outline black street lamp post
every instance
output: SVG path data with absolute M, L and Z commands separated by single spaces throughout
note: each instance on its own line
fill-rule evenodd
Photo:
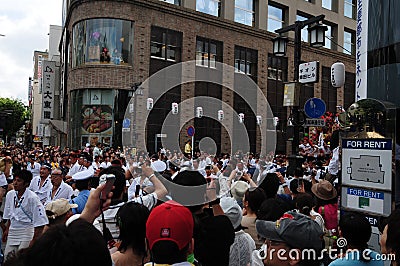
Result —
M 274 31 L 280 35 L 274 39 L 273 51 L 275 56 L 284 56 L 286 53 L 287 37 L 281 36 L 281 34 L 290 31 L 294 31 L 294 81 L 297 82 L 299 81 L 299 67 L 301 60 L 301 30 L 306 26 L 314 24 L 307 29 L 310 33 L 310 45 L 313 47 L 320 47 L 324 45 L 325 35 L 324 36 L 327 27 L 319 23 L 321 21 L 324 19 L 325 15 L 320 15 L 303 21 L 297 21 L 293 24 Z M 296 156 L 298 154 L 299 136 L 299 111 L 298 106 L 293 106 L 294 134 L 292 145 L 292 155 Z
M 323 20 L 325 16 L 321 15 L 302 21 L 297 21 L 293 24 L 274 31 L 280 35 L 274 39 L 274 55 L 279 56 L 284 56 L 286 53 L 287 37 L 281 36 L 282 33 L 294 31 L 294 82 L 299 82 L 299 67 L 301 60 L 301 31 L 305 26 L 312 25 L 307 28 L 310 34 L 310 45 L 313 47 L 320 47 L 324 45 L 326 26 L 320 24 L 319 22 Z M 299 107 L 297 102 L 296 105 L 292 106 L 293 124 L 293 130 L 294 134 L 292 144 L 292 154 L 288 157 L 289 163 L 288 174 L 293 175 L 294 170 L 301 165 L 303 158 L 298 156 L 300 124 L 299 119 Z

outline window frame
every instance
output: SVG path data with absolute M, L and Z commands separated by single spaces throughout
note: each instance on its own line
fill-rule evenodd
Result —
M 257 70 L 258 62 L 258 51 L 254 49 L 249 48 L 235 45 L 234 58 L 234 62 L 235 73 L 248 75 L 249 76 L 255 78 L 257 78 L 257 74 L 258 68 Z M 256 62 L 251 62 L 254 60 Z M 239 57 L 236 56 L 239 55 Z
M 181 6 L 182 2 L 181 4 L 181 0 L 158 0 L 160 1 L 175 5 L 180 6 Z
M 248 1 L 252 1 L 252 10 L 247 9 L 237 5 L 237 1 L 239 0 L 235 0 L 234 7 L 234 21 L 241 24 L 249 26 L 254 27 L 255 23 L 255 0 L 242 0 L 247 2 L 245 3 L 248 3 Z M 246 21 L 246 15 L 245 16 L 245 18 L 244 23 L 238 21 L 237 16 L 237 10 L 241 10 L 242 11 L 246 13 L 244 14 L 250 14 L 251 14 L 252 18 L 252 20 L 251 25 L 245 23 Z
M 212 15 L 210 16 L 220 17 L 221 15 L 221 0 L 196 0 L 196 11 L 201 12 L 205 14 Z M 217 14 L 211 14 L 210 12 L 206 12 L 198 9 L 198 5 L 199 1 L 205 1 L 205 6 L 209 5 L 210 2 L 215 2 L 213 3 L 217 5 Z
M 223 50 L 223 43 L 220 41 L 207 38 L 202 38 L 204 37 L 197 36 L 196 41 L 196 66 L 203 67 L 211 68 L 212 69 L 216 69 L 217 67 L 217 62 L 222 62 Z M 215 45 L 215 54 L 212 54 L 211 47 L 211 45 Z M 202 49 L 203 50 L 199 50 L 199 43 L 201 43 Z M 201 61 L 201 63 L 200 64 L 199 57 Z M 210 59 L 214 58 L 214 60 Z M 211 56 L 214 55 L 214 57 Z
M 285 24 L 285 7 L 277 4 L 273 2 L 269 2 L 268 5 L 267 23 L 267 31 L 276 33 L 275 32 L 276 29 L 273 30 L 272 31 L 269 29 L 270 25 L 269 21 L 272 20 L 276 22 L 280 22 L 281 24 L 282 25 L 278 28 L 277 29 L 282 28 Z M 279 9 L 281 12 L 282 20 L 278 20 L 274 18 L 273 19 L 271 15 L 270 17 L 270 7 L 277 9 Z
M 182 38 L 182 33 L 178 31 L 173 30 L 156 26 L 151 26 L 150 49 L 150 58 L 172 62 L 181 62 Z M 160 51 L 160 56 L 154 55 L 153 51 L 153 47 L 157 47 Z M 172 53 L 176 59 L 171 59 L 170 56 Z M 154 35 L 158 33 L 160 35 Z
M 351 55 L 354 55 L 355 53 L 355 44 L 356 40 L 355 39 L 355 32 L 350 30 L 346 28 L 344 30 L 343 43 L 343 47 L 350 51 L 350 53 L 343 49 L 343 53 Z M 351 39 L 350 43 L 348 42 L 346 42 L 346 33 L 350 34 L 350 39 Z M 350 44 L 350 49 L 347 49 L 349 48 L 345 46 L 349 44 Z
M 344 8 L 343 15 L 348 18 L 355 19 L 356 15 L 356 4 L 355 0 L 344 0 L 343 6 Z M 347 16 L 346 13 L 346 6 L 351 6 L 351 16 Z

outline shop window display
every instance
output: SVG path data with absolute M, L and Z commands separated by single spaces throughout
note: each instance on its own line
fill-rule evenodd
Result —
M 73 30 L 73 68 L 85 64 L 93 64 L 98 63 L 103 64 L 126 65 L 132 65 L 133 61 L 133 53 L 132 49 L 133 45 L 133 22 L 124 20 L 110 19 L 91 19 L 75 23 Z

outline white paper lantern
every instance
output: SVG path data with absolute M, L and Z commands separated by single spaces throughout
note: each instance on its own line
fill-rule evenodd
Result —
M 261 125 L 262 123 L 262 116 L 258 115 L 257 117 L 256 115 L 256 120 L 258 125 Z
M 202 118 L 203 114 L 203 108 L 201 107 L 197 107 L 196 110 L 196 117 L 198 118 Z
M 178 104 L 174 102 L 173 104 L 172 102 L 172 114 L 176 115 L 177 114 L 179 113 L 179 109 Z
M 219 110 L 218 113 L 218 120 L 221 121 L 224 119 L 224 111 L 223 110 Z
M 273 124 L 276 128 L 279 122 L 279 118 L 278 117 L 274 117 L 273 120 Z
M 343 86 L 345 82 L 345 66 L 343 63 L 339 62 L 335 63 L 331 66 L 331 80 L 332 86 L 338 88 Z
M 154 103 L 153 99 L 152 98 L 148 98 L 147 101 L 147 110 L 150 110 L 148 111 L 152 110 Z
M 239 123 L 243 123 L 244 121 L 244 114 L 243 113 L 239 113 Z

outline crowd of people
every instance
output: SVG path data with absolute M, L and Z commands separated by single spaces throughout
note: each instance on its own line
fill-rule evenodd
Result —
M 310 139 L 304 139 L 299 148 L 304 157 L 303 165 L 290 172 L 286 156 L 270 154 L 263 156 L 239 152 L 232 154 L 213 155 L 205 152 L 195 152 L 193 158 L 187 154 L 163 149 L 151 156 L 143 152 L 134 153 L 130 150 L 105 149 L 99 144 L 92 147 L 88 144 L 80 150 L 52 147 L 29 149 L 13 146 L 6 147 L 1 150 L 2 164 L 0 168 L 0 199 L 2 203 L 2 237 L 5 265 L 206 265 L 384 265 L 379 252 L 369 250 L 367 243 L 371 235 L 371 225 L 362 214 L 350 212 L 340 213 L 338 192 L 340 184 L 338 153 L 336 147 L 331 151 L 322 140 L 318 145 L 319 152 L 309 149 Z M 400 247 L 398 239 L 400 235 L 400 211 L 394 211 L 390 217 L 381 223 L 381 254 L 392 254 L 392 265 L 400 265 Z M 347 239 L 347 246 L 341 246 L 335 241 L 340 238 Z M 303 251 L 314 250 L 315 256 L 304 256 Z

